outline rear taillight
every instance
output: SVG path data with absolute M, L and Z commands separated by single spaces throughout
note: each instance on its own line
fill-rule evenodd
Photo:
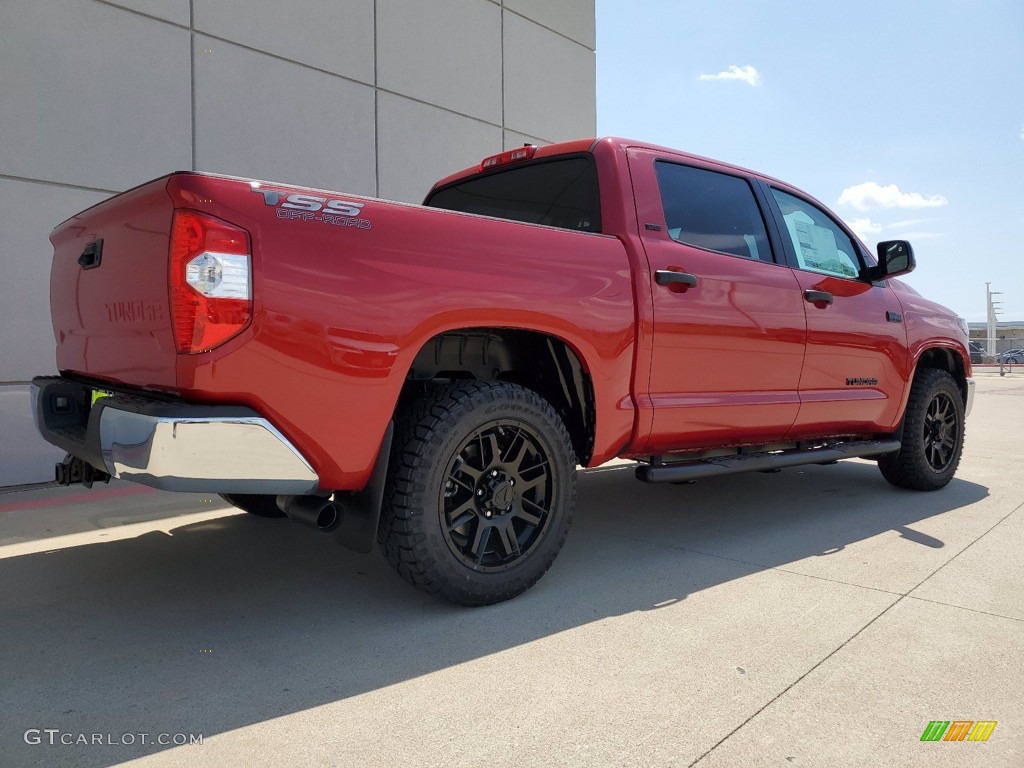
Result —
M 174 212 L 170 245 L 170 302 L 175 343 L 179 353 L 197 353 L 209 350 L 223 343 L 243 330 L 249 323 L 252 314 L 251 253 L 247 231 L 214 217 L 191 210 L 179 209 Z

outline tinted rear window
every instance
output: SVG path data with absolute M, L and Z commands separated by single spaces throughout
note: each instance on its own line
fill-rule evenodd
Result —
M 700 168 L 659 161 L 655 165 L 661 194 L 669 236 L 676 241 L 706 249 L 751 259 L 771 262 L 773 257 L 764 223 L 752 189 L 746 179 Z
M 514 167 L 484 176 L 472 178 L 440 190 L 426 200 L 427 206 L 588 232 L 601 232 L 597 171 L 591 156 L 579 156 Z

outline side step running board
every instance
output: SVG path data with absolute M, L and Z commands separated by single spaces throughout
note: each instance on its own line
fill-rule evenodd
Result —
M 901 444 L 898 440 L 882 441 L 854 441 L 821 447 L 773 452 L 740 454 L 685 462 L 645 465 L 638 466 L 635 473 L 638 480 L 651 483 L 684 481 L 754 471 L 772 470 L 809 464 L 828 463 L 844 459 L 877 456 L 899 451 Z

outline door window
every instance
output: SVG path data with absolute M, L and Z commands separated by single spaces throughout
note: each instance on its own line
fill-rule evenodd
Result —
M 668 233 L 672 240 L 705 249 L 750 259 L 772 262 L 773 258 L 763 219 L 749 183 L 742 178 L 698 168 L 658 160 L 655 166 Z
M 801 199 L 773 187 L 772 192 L 779 207 L 786 225 L 784 236 L 789 236 L 800 269 L 843 278 L 857 278 L 861 272 L 861 266 L 857 255 L 858 250 L 853 242 L 826 213 L 817 207 Z

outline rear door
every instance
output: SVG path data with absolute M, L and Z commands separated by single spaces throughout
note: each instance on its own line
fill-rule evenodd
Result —
M 786 256 L 800 285 L 807 325 L 807 350 L 799 386 L 801 406 L 790 437 L 796 439 L 830 434 L 883 432 L 892 428 L 898 417 L 910 363 L 900 301 L 886 282 L 873 283 L 863 276 L 868 257 L 853 236 L 824 208 L 793 190 L 765 184 L 763 188 L 777 222 Z
M 677 449 L 713 447 L 741 442 L 769 442 L 781 439 L 794 423 L 799 407 L 797 390 L 805 346 L 805 317 L 800 288 L 792 271 L 772 249 L 762 209 L 749 179 L 651 150 L 629 149 L 629 164 L 636 200 L 639 230 L 648 261 L 653 299 L 653 348 L 647 396 L 655 413 L 646 452 L 661 453 Z

